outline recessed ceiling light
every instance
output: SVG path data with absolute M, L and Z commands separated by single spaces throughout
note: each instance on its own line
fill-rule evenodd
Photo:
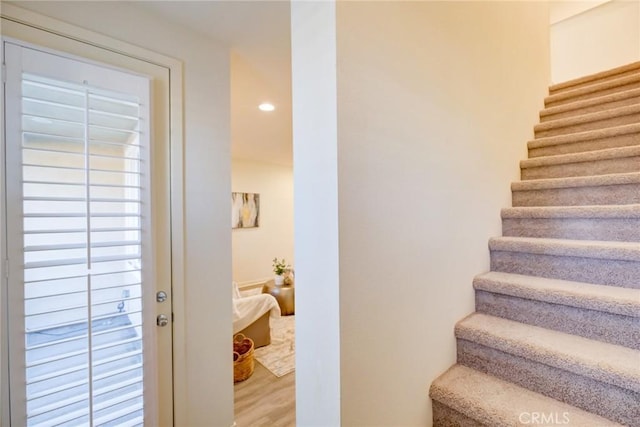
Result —
M 258 108 L 262 111 L 267 111 L 267 112 L 276 110 L 275 109 L 275 107 L 273 104 L 264 102 L 266 103 L 261 103 Z

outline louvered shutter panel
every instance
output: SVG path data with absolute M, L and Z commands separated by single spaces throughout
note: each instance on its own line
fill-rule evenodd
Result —
M 26 425 L 31 426 L 80 425 L 141 425 L 143 421 L 143 246 L 148 245 L 149 188 L 148 99 L 90 84 L 80 84 L 25 71 L 21 75 L 21 141 L 11 158 L 21 158 L 21 164 L 13 167 L 21 182 L 21 213 L 24 262 L 23 277 L 25 365 Z

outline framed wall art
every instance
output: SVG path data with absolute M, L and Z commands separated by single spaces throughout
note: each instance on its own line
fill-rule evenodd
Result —
M 257 193 L 248 193 L 232 192 L 232 229 L 243 228 L 250 228 L 259 227 L 260 217 L 260 195 Z

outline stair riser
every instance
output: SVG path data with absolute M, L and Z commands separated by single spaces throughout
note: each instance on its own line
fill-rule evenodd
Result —
M 640 407 L 637 403 L 640 399 L 640 394 L 625 389 L 527 359 L 490 348 L 469 341 L 458 339 L 457 344 L 458 363 L 497 377 L 593 413 L 632 427 L 640 427 Z
M 564 135 L 581 132 L 618 126 L 623 125 L 632 124 L 640 122 L 640 113 L 635 113 L 610 118 L 572 125 L 559 127 L 555 127 L 545 130 L 535 130 L 535 138 L 549 137 L 553 136 Z
M 625 346 L 631 348 L 640 349 L 640 318 L 620 315 L 527 299 L 506 295 L 476 290 L 476 311 L 487 314 L 545 328 L 559 331 L 613 344 Z
M 518 252 L 498 251 L 491 251 L 491 271 L 495 271 L 525 275 L 614 286 L 629 288 L 640 288 L 640 262 L 575 257 L 571 256 L 558 256 Z
M 640 184 L 625 184 L 623 185 L 611 185 L 590 187 L 560 188 L 534 190 L 516 191 L 512 191 L 512 207 L 518 207 L 549 206 L 571 206 L 604 205 L 635 204 L 640 203 Z
M 633 89 L 640 88 L 640 80 L 635 82 L 631 83 L 584 94 L 580 95 L 573 96 L 566 98 L 557 100 L 553 100 L 545 99 L 545 108 L 547 108 L 574 102 L 587 99 L 590 99 L 614 93 L 622 92 L 628 90 Z
M 567 87 L 555 89 L 552 87 L 550 87 L 549 92 L 550 95 L 554 95 L 565 92 L 597 84 L 603 83 L 608 81 L 617 79 L 633 75 L 640 74 L 640 69 L 637 68 L 599 78 L 594 80 L 590 80 Z
M 433 400 L 432 399 L 433 427 L 486 427 L 486 426 L 437 401 Z
M 625 157 L 582 162 L 522 168 L 521 171 L 521 179 L 523 180 L 585 176 L 604 175 L 604 174 L 640 172 L 640 156 L 634 156 L 632 157 Z
M 502 222 L 502 236 L 519 237 L 554 238 L 576 240 L 628 241 L 633 242 L 640 242 L 640 218 L 626 218 L 622 219 L 616 218 L 504 218 Z
M 598 112 L 614 108 L 640 103 L 640 95 L 627 98 L 603 103 L 575 109 L 549 114 L 540 113 L 540 122 L 543 123 L 548 121 L 577 116 L 590 113 Z
M 556 145 L 531 148 L 528 151 L 529 158 L 533 158 L 547 156 L 564 154 L 579 153 L 605 149 L 640 145 L 640 132 L 633 134 L 628 134 L 590 140 L 560 144 Z

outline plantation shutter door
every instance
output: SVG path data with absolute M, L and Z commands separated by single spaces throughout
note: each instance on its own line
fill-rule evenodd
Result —
M 150 233 L 149 106 L 150 82 L 148 78 L 6 42 L 7 74 L 6 138 L 9 269 L 10 324 L 11 418 L 14 425 L 41 426 L 141 426 L 145 420 L 145 335 L 152 326 L 143 313 L 144 286 L 153 282 Z

